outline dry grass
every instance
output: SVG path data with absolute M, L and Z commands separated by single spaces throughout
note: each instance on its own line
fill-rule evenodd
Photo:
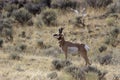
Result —
M 54 39 L 52 35 L 57 32 L 58 28 L 62 26 L 63 27 L 65 27 L 64 33 L 65 35 L 65 39 L 70 41 L 74 40 L 74 42 L 84 43 L 89 45 L 90 46 L 90 50 L 88 54 L 89 57 L 92 62 L 92 66 L 94 66 L 104 71 L 108 71 L 110 73 L 106 76 L 109 77 L 110 77 L 110 75 L 116 74 L 120 74 L 120 71 L 118 70 L 120 67 L 120 65 L 108 65 L 102 66 L 92 60 L 92 57 L 96 57 L 100 53 L 98 50 L 99 47 L 104 44 L 104 41 L 107 35 L 106 35 L 110 30 L 111 32 L 112 27 L 108 26 L 105 20 L 101 19 L 86 20 L 85 22 L 90 25 L 89 28 L 85 27 L 86 28 L 82 28 L 72 27 L 74 26 L 68 23 L 69 19 L 73 19 L 76 15 L 73 13 L 72 12 L 68 13 L 62 13 L 62 11 L 61 10 L 58 17 L 58 21 L 60 24 L 60 26 L 52 27 L 51 25 L 50 27 L 44 26 L 40 28 L 39 28 L 35 26 L 30 27 L 25 25 L 26 26 L 22 26 L 18 24 L 14 25 L 14 30 L 13 37 L 14 35 L 14 40 L 15 41 L 6 43 L 3 45 L 4 47 L 5 48 L 1 49 L 0 56 L 0 76 L 1 80 L 47 80 L 47 74 L 53 70 L 51 66 L 51 61 L 56 58 L 50 56 L 50 57 L 43 56 L 43 51 L 48 49 L 42 49 L 37 46 L 37 40 L 42 39 L 45 45 L 48 46 L 50 45 L 52 47 L 58 47 L 58 43 L 56 39 Z M 75 65 L 81 67 L 84 65 L 84 62 L 82 58 L 77 56 L 72 57 L 74 56 L 69 55 L 69 60 L 71 60 L 74 64 Z M 59 80 L 74 80 L 71 76 L 67 74 L 63 71 L 57 71 Z M 104 9 L 100 10 L 98 10 L 88 9 L 87 12 L 91 17 L 101 15 L 104 11 Z M 104 54 L 108 53 L 108 51 L 113 51 L 113 53 L 117 53 L 119 55 L 120 50 L 120 45 L 119 45 L 116 47 L 115 48 L 110 45 L 106 46 L 108 47 L 107 51 L 106 51 L 100 54 Z M 20 54 L 23 58 L 20 60 L 12 60 L 8 58 L 11 53 L 16 53 Z M 18 44 L 26 44 L 27 46 L 26 50 L 21 52 L 15 50 L 16 46 L 20 45 Z M 96 74 L 90 73 L 88 74 L 87 75 L 87 80 L 96 80 Z M 25 38 L 22 38 L 18 36 L 23 31 L 27 32 L 26 33 L 26 36 L 30 38 L 29 39 Z M 60 54 L 57 58 L 62 59 L 64 59 L 64 54 Z M 92 30 L 91 34 L 87 31 Z M 77 34 L 71 34 L 71 32 Z M 120 25 L 119 22 L 118 25 Z
M 0 59 L 0 65 L 1 63 L 0 67 L 1 71 L 0 72 L 0 76 L 1 76 L 5 77 L 1 80 L 11 79 L 9 80 L 31 80 L 29 79 L 35 80 L 42 79 L 42 80 L 46 78 L 47 73 L 50 72 L 51 63 L 51 59 L 49 58 L 42 57 L 32 56 L 25 56 L 25 54 L 22 60 L 9 60 L 8 57 L 9 54 L 7 54 L 1 53 L 0 56 L 3 56 L 1 57 L 0 57 L 1 61 Z

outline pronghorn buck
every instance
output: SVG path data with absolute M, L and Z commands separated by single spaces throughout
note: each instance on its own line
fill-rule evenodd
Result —
M 86 63 L 86 65 L 89 64 L 90 65 L 89 59 L 88 58 L 87 53 L 89 49 L 89 48 L 86 44 L 82 44 L 70 42 L 65 40 L 64 37 L 64 35 L 62 33 L 64 28 L 60 28 L 59 31 L 59 33 L 58 34 L 54 34 L 53 37 L 56 37 L 54 38 L 58 39 L 59 43 L 59 45 L 62 49 L 65 55 L 65 59 L 67 59 L 68 52 L 69 53 L 77 53 L 81 55 L 84 59 Z

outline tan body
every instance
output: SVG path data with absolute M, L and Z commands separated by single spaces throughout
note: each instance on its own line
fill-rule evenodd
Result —
M 88 60 L 87 52 L 89 48 L 88 46 L 84 44 L 74 43 L 70 42 L 65 40 L 63 35 L 62 32 L 64 28 L 60 28 L 59 30 L 59 34 L 55 34 L 53 35 L 57 40 L 58 38 L 59 44 L 60 48 L 61 47 L 65 54 L 65 59 L 67 59 L 68 53 L 69 53 L 73 51 L 77 51 L 77 53 L 81 55 L 84 59 L 86 63 L 86 65 L 89 64 L 90 66 L 89 58 Z M 72 48 L 70 52 L 69 52 L 69 48 Z
M 86 63 L 86 65 L 89 64 L 90 66 L 90 64 L 87 54 L 87 50 L 85 48 L 85 44 L 73 43 L 68 41 L 62 40 L 60 41 L 59 42 L 59 46 L 61 47 L 65 54 L 65 58 L 67 59 L 68 53 L 68 47 L 74 47 L 78 48 L 78 56 L 80 54 L 84 59 Z

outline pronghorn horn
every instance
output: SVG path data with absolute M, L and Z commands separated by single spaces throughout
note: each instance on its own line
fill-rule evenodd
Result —
M 60 28 L 59 31 L 60 35 L 61 34 L 64 28 Z

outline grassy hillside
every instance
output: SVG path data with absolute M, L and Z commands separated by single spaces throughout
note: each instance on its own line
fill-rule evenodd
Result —
M 52 62 L 56 60 L 57 60 L 65 61 L 64 54 L 59 47 L 58 41 L 57 40 L 53 38 L 53 34 L 58 32 L 59 27 L 63 27 L 65 28 L 63 32 L 66 40 L 73 42 L 83 43 L 89 45 L 90 49 L 88 53 L 88 57 L 90 58 L 90 62 L 93 64 L 90 66 L 96 68 L 102 72 L 107 72 L 105 76 L 102 79 L 103 80 L 119 80 L 120 78 L 120 53 L 119 55 L 120 49 L 120 14 L 118 13 L 113 14 L 113 13 L 104 18 L 99 17 L 105 13 L 106 13 L 107 9 L 105 8 L 98 8 L 98 9 L 87 7 L 85 13 L 86 11 L 87 16 L 80 18 L 85 20 L 84 21 L 85 26 L 83 26 L 76 20 L 81 16 L 81 12 L 77 14 L 69 8 L 65 9 L 67 10 L 57 8 L 53 9 L 54 8 L 45 8 L 39 13 L 34 15 L 27 10 L 22 7 L 23 8 L 18 8 L 14 11 L 10 13 L 9 9 L 9 6 L 5 6 L 4 8 L 0 10 L 1 14 L 0 25 L 0 80 L 81 80 L 81 79 L 74 77 L 77 76 L 81 76 L 86 78 L 86 80 L 101 80 L 101 79 L 98 79 L 99 75 L 95 72 L 86 72 L 82 73 L 82 75 L 76 71 L 74 76 L 70 73 L 72 72 L 66 72 L 67 67 L 68 68 L 72 66 L 70 64 L 70 66 L 66 66 L 60 70 L 56 69 Z M 68 61 L 70 61 L 74 67 L 80 68 L 81 69 L 86 68 L 85 63 L 81 56 L 79 58 L 76 54 L 76 56 L 73 56 L 69 54 L 68 57 Z M 107 55 L 111 55 L 112 57 L 110 63 L 106 64 L 100 64 L 100 60 Z M 82 10 L 78 8 L 79 12 Z M 24 19 L 23 15 L 26 14 Z M 14 5 L 14 7 L 17 6 L 18 5 Z

